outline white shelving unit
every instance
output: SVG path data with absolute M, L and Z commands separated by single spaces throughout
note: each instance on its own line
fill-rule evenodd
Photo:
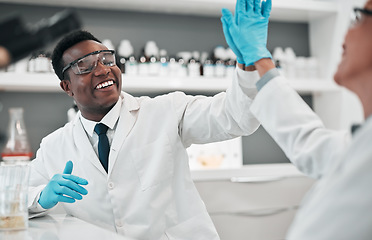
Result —
M 363 120 L 363 115 L 360 109 L 354 107 L 358 102 L 355 97 L 337 87 L 333 82 L 332 77 L 337 67 L 341 54 L 341 47 L 348 24 L 348 17 L 353 3 L 349 0 L 273 0 L 273 9 L 271 15 L 271 21 L 302 22 L 309 24 L 310 46 L 310 54 L 318 59 L 321 79 L 309 80 L 289 80 L 291 85 L 300 93 L 313 93 L 314 109 L 322 119 L 327 127 L 335 129 L 348 128 L 351 124 Z M 55 0 L 0 0 L 0 3 L 25 4 L 66 7 L 89 8 L 123 11 L 149 12 L 220 17 L 222 8 L 227 8 L 234 11 L 236 0 L 135 0 L 82 0 L 78 1 L 72 0 L 59 1 Z M 217 92 L 225 90 L 229 83 L 227 79 L 178 78 L 174 79 L 131 77 L 123 76 L 123 89 L 129 92 L 160 92 L 178 90 L 200 92 Z M 28 74 L 0 73 L 0 90 L 9 91 L 60 91 L 56 77 L 49 74 Z
M 130 93 L 154 93 L 175 91 L 196 92 L 206 92 L 215 93 L 225 91 L 231 83 L 231 79 L 229 78 L 183 77 L 143 77 L 122 75 L 123 86 L 123 90 Z M 12 73 L 0 73 L 0 91 L 29 92 L 62 92 L 62 90 L 59 86 L 59 79 L 52 73 Z M 294 89 L 301 93 L 314 93 L 331 92 L 339 91 L 339 87 L 331 81 L 327 79 L 307 79 L 305 80 L 289 80 L 289 82 Z
M 99 0 L 82 0 L 78 1 L 72 0 L 66 0 L 62 1 L 54 0 L 0 0 L 0 2 L 9 3 L 16 3 L 55 6 L 69 7 L 88 8 L 115 10 L 122 10 L 142 12 L 150 12 L 207 16 L 221 16 L 221 8 L 227 8 L 233 11 L 235 7 L 236 0 L 155 0 L 107 0 L 103 1 Z M 300 22 L 307 22 L 313 19 L 329 16 L 331 14 L 337 14 L 338 9 L 336 4 L 332 2 L 327 2 L 316 0 L 274 0 L 272 14 L 271 18 L 274 20 Z

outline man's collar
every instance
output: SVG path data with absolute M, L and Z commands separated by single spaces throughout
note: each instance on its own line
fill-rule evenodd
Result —
M 110 129 L 114 129 L 115 125 L 119 118 L 121 109 L 122 99 L 120 96 L 118 100 L 112 109 L 104 116 L 100 122 L 104 124 L 110 128 Z M 85 130 L 91 138 L 93 135 L 95 125 L 99 122 L 92 121 L 85 118 L 80 114 L 79 116 L 82 124 Z

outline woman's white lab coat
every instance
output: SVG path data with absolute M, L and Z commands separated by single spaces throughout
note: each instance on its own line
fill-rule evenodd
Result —
M 72 160 L 74 165 L 72 174 L 87 179 L 89 183 L 86 187 L 89 193 L 74 204 L 62 204 L 67 213 L 84 220 L 133 238 L 150 240 L 159 239 L 209 239 L 219 239 L 217 232 L 197 191 L 190 176 L 186 148 L 194 143 L 205 143 L 230 139 L 237 136 L 252 134 L 258 127 L 258 123 L 248 109 L 256 92 L 255 83 L 258 79 L 258 74 L 237 70 L 232 86 L 228 90 L 213 97 L 191 96 L 178 92 L 153 98 L 143 97 L 138 99 L 122 92 L 122 110 L 110 149 L 108 175 L 104 170 L 87 137 L 78 116 L 72 121 L 43 139 L 35 159 L 31 164 L 31 172 L 29 198 L 29 210 L 34 213 L 42 210 L 37 203 L 39 194 L 54 174 L 62 172 L 67 161 Z
M 327 240 L 331 239 L 346 240 L 354 239 L 365 240 L 372 238 L 372 193 L 371 189 L 372 177 L 372 118 L 361 127 L 352 138 L 348 131 L 334 131 L 325 129 L 321 121 L 315 114 L 302 100 L 299 96 L 287 83 L 283 77 L 276 77 L 270 81 L 259 91 L 250 109 L 267 131 L 279 145 L 294 164 L 307 175 L 320 179 L 303 200 L 302 205 L 297 214 L 286 239 L 292 240 Z

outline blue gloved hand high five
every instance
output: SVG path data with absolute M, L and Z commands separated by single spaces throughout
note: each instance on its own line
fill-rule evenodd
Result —
M 89 192 L 85 188 L 79 185 L 87 185 L 88 181 L 82 178 L 72 175 L 71 175 L 73 167 L 73 163 L 71 161 L 67 161 L 63 174 L 55 174 L 46 186 L 42 191 L 38 203 L 45 209 L 49 209 L 56 205 L 58 202 L 62 202 L 71 203 L 75 202 L 75 199 L 79 200 L 83 199 L 81 195 L 85 195 Z
M 227 9 L 222 9 L 222 15 L 221 20 L 223 25 L 223 29 L 226 41 L 231 49 L 233 50 L 237 57 L 238 62 L 247 65 L 252 65 L 259 60 L 263 58 L 273 58 L 266 47 L 267 41 L 268 23 L 272 5 L 271 0 L 267 0 L 261 3 L 261 0 L 237 0 L 235 14 L 235 19 L 231 12 Z
M 231 20 L 233 17 L 231 12 L 227 9 L 222 9 L 222 13 L 223 15 L 221 18 L 222 25 L 225 38 L 226 41 L 231 50 L 233 51 L 237 58 L 237 62 L 241 64 L 245 64 L 244 61 L 243 56 L 238 48 L 235 43 L 230 33 L 230 28 L 232 20 Z

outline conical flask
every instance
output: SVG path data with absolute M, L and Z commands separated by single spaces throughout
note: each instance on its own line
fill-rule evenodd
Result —
M 1 155 L 3 160 L 5 164 L 27 164 L 33 155 L 31 151 L 30 145 L 28 141 L 27 133 L 23 117 L 23 108 L 9 108 L 9 116 L 10 118 L 8 130 L 8 140 L 3 150 Z

